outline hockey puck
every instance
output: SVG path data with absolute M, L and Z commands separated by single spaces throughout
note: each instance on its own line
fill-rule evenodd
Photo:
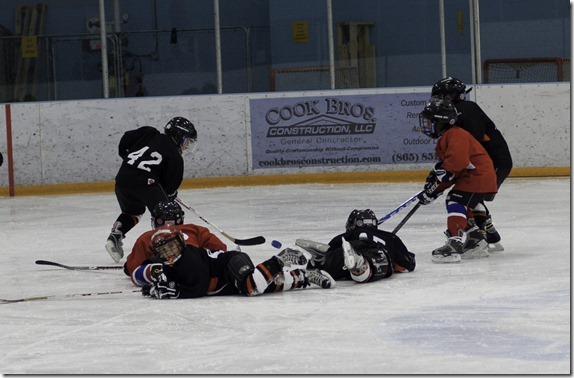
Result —
M 271 243 L 271 244 L 273 247 L 278 249 L 282 247 L 282 243 L 278 242 L 280 241 L 274 240 Z

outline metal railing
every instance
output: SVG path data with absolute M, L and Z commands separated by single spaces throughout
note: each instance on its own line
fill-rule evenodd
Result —
M 148 95 L 159 96 L 217 92 L 215 85 L 217 78 L 215 63 L 214 29 L 188 29 L 184 30 L 154 30 L 106 34 L 109 72 L 103 74 L 99 34 L 89 34 L 37 36 L 38 53 L 36 57 L 22 58 L 22 36 L 0 36 L 0 48 L 3 58 L 0 68 L 0 102 L 60 100 L 103 97 L 102 84 L 105 76 L 110 87 L 109 96 L 116 98 Z M 244 27 L 221 27 L 223 64 L 222 81 L 227 92 L 252 92 L 254 84 L 251 50 L 251 29 Z M 18 82 L 11 66 L 21 60 L 26 61 L 30 67 L 40 71 L 26 76 L 26 80 Z M 265 82 L 260 88 L 267 88 L 269 83 Z

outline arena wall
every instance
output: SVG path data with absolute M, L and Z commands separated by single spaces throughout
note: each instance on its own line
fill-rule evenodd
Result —
M 51 193 L 112 191 L 114 178 L 121 161 L 117 153 L 118 142 L 125 131 L 146 125 L 154 126 L 161 130 L 170 117 L 183 116 L 192 121 L 198 130 L 198 147 L 192 155 L 186 155 L 185 179 L 183 188 L 217 186 L 252 185 L 317 182 L 350 182 L 423 180 L 433 163 L 419 160 L 408 164 L 384 163 L 376 164 L 254 168 L 252 103 L 263 100 L 290 103 L 292 99 L 350 98 L 367 103 L 387 93 L 428 99 L 428 88 L 409 87 L 362 90 L 297 92 L 134 98 L 4 104 L 0 110 L 0 150 L 4 155 L 4 164 L 0 169 L 0 196 Z M 513 176 L 570 175 L 571 130 L 570 83 L 539 84 L 475 86 L 471 94 L 497 125 L 507 140 L 514 160 Z M 417 100 L 408 118 L 392 120 L 409 129 L 418 127 L 418 120 L 411 115 L 423 109 Z M 379 120 L 384 119 L 385 114 L 378 114 Z M 395 146 L 399 152 L 403 146 Z

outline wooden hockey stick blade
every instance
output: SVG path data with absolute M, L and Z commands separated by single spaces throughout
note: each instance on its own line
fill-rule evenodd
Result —
M 120 265 L 121 266 L 70 266 L 50 261 L 42 260 L 36 260 L 35 263 L 39 265 L 45 265 L 54 266 L 70 270 L 116 270 L 124 268 Z

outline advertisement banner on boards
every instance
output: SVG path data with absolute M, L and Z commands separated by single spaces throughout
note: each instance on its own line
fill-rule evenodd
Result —
M 287 168 L 384 164 L 403 164 L 432 163 L 436 161 L 434 150 L 436 141 L 420 132 L 418 115 L 423 109 L 429 98 L 429 93 L 390 94 L 253 99 L 250 99 L 252 162 L 252 169 Z

